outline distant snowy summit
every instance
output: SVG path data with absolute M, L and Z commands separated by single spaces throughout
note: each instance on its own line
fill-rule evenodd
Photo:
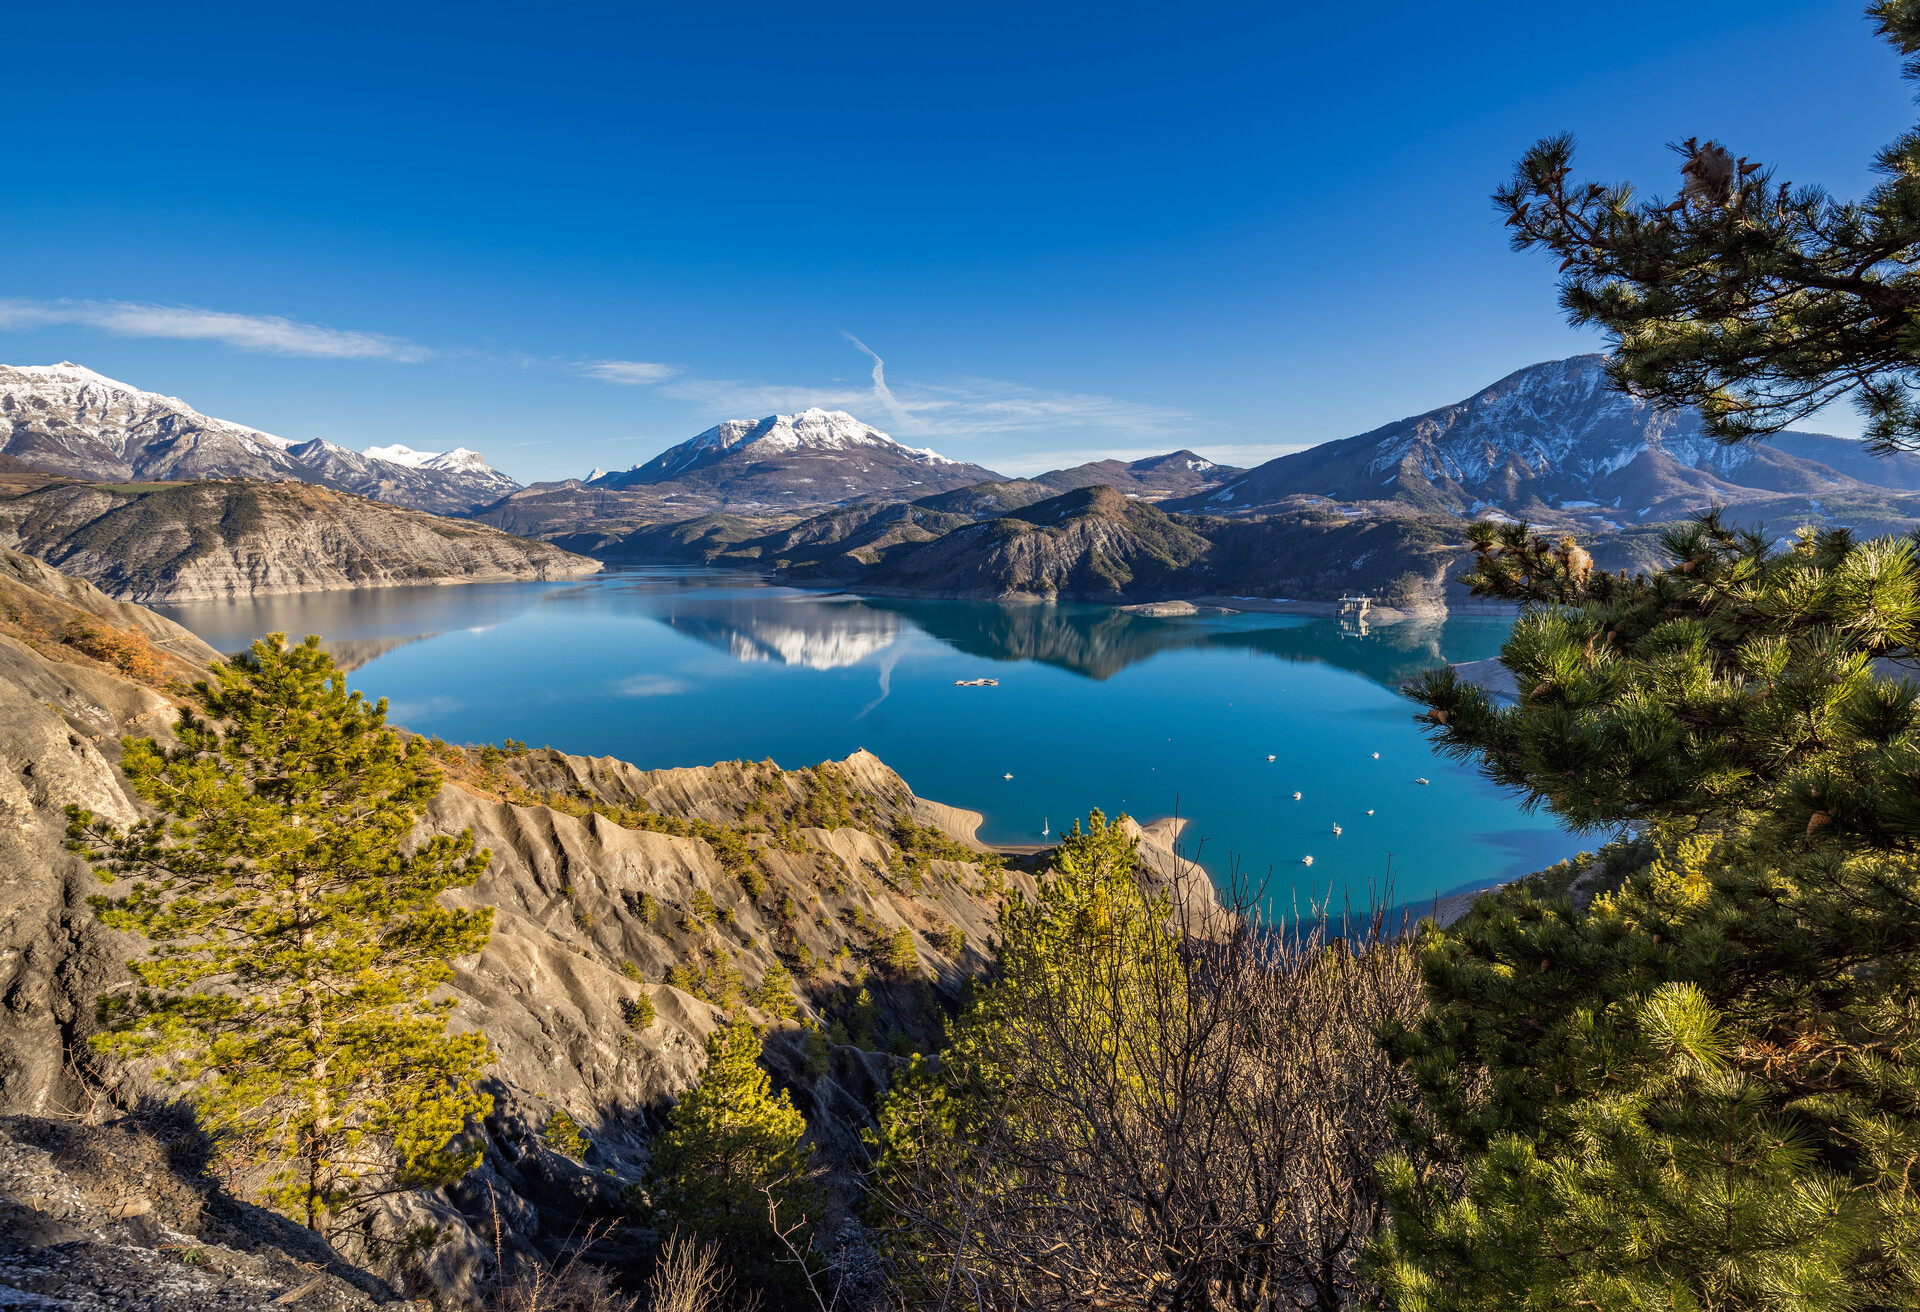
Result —
M 773 415 L 757 420 L 729 420 L 719 424 L 641 464 L 616 474 L 596 474 L 591 483 L 619 488 L 681 479 L 724 462 L 737 466 L 792 455 L 828 454 L 862 456 L 940 471 L 972 467 L 928 449 L 911 448 L 844 411 L 828 411 L 815 407 L 793 415 Z
M 399 445 L 358 452 L 323 440 L 295 443 L 260 430 L 203 415 L 178 398 L 141 390 L 70 362 L 39 366 L 0 366 L 0 451 L 50 473 L 94 481 L 164 481 L 229 478 L 320 482 L 377 499 L 440 513 L 464 513 L 496 501 L 520 488 L 516 481 L 490 467 L 480 454 L 462 447 L 442 453 L 421 453 Z
M 694 507 L 748 512 L 827 504 L 896 493 L 929 494 L 1001 477 L 986 468 L 951 459 L 931 450 L 910 447 L 846 412 L 811 408 L 797 414 L 725 421 L 625 471 L 606 473 L 596 470 L 586 485 L 598 491 L 645 492 L 663 502 L 678 500 L 696 514 Z

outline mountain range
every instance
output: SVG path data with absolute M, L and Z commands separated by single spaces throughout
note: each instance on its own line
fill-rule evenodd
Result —
M 1706 434 L 1696 410 L 1665 410 L 1607 386 L 1601 354 L 1530 365 L 1461 401 L 1354 436 L 1275 459 L 1204 492 L 1167 503 L 1169 510 L 1232 516 L 1260 515 L 1318 498 L 1369 513 L 1418 513 L 1519 518 L 1606 533 L 1678 519 L 1716 504 L 1727 507 L 1740 522 L 1844 522 L 1867 532 L 1903 530 L 1920 516 L 1920 487 L 1920 459 L 1910 456 L 1874 457 L 1857 441 L 1809 433 L 1785 432 L 1766 442 L 1726 446 Z
M 148 482 L 238 478 L 313 482 L 397 504 L 438 513 L 463 513 L 491 503 L 518 489 L 521 484 L 491 468 L 478 453 L 461 448 L 443 453 L 416 453 L 401 445 L 358 452 L 319 439 L 297 444 L 256 429 L 203 415 L 177 398 L 140 390 L 70 362 L 44 366 L 0 367 L 0 452 L 45 472 L 92 482 Z
M 477 513 L 476 517 L 510 532 L 564 542 L 572 549 L 633 555 L 625 544 L 643 544 L 655 538 L 661 525 L 699 525 L 672 533 L 681 539 L 713 529 L 732 541 L 781 528 L 810 514 L 910 502 L 924 510 L 974 517 L 1013 511 L 1079 487 L 1107 483 L 1148 502 L 1196 495 L 1244 472 L 1183 450 L 1130 462 L 1107 460 L 1019 479 L 902 444 L 844 412 L 813 409 L 799 414 L 723 423 L 627 471 L 530 486 Z

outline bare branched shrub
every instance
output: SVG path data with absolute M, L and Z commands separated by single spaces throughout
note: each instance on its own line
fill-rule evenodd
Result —
M 1409 1094 L 1404 1077 L 1372 1040 L 1378 1023 L 1415 1013 L 1421 990 L 1411 952 L 1379 915 L 1277 931 L 1261 925 L 1255 891 L 1238 879 L 1215 901 L 1178 886 L 1145 892 L 1133 878 L 1131 846 L 1097 824 L 1038 902 L 1008 906 L 998 976 L 959 1025 L 939 1069 L 923 1066 L 897 1082 L 881 1118 L 874 1216 L 907 1298 L 917 1306 L 990 1308 L 1345 1309 L 1369 1293 L 1355 1265 L 1383 1215 L 1372 1162 L 1397 1141 L 1388 1111 Z
M 676 1231 L 662 1245 L 649 1285 L 648 1296 L 649 1312 L 713 1312 L 723 1306 L 730 1281 L 726 1268 L 720 1262 L 718 1245 L 685 1237 Z
M 481 1291 L 480 1312 L 639 1312 L 639 1298 L 619 1292 L 605 1269 L 581 1261 L 583 1254 L 610 1228 L 599 1223 L 590 1227 L 563 1264 L 556 1267 L 543 1259 L 523 1254 L 509 1257 L 497 1200 L 490 1192 L 494 1250 L 501 1267 Z

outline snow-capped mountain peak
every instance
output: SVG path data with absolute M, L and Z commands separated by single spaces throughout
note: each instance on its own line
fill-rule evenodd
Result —
M 884 432 L 855 418 L 850 413 L 813 407 L 793 415 L 771 415 L 759 420 L 727 420 L 633 469 L 645 469 L 655 477 L 671 477 L 708 465 L 733 453 L 749 451 L 761 458 L 797 451 L 856 451 L 864 448 L 878 450 L 930 466 L 959 466 L 962 462 L 952 460 L 932 450 L 907 447 Z
M 400 444 L 381 447 L 369 447 L 363 453 L 366 457 L 415 469 L 493 473 L 492 469 L 481 454 L 462 446 L 442 453 L 419 452 Z

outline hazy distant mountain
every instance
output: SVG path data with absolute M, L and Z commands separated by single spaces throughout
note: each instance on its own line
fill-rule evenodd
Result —
M 1864 501 L 1866 518 L 1920 514 L 1920 503 L 1887 502 L 1886 490 L 1920 489 L 1920 459 L 1874 460 L 1857 443 L 1812 434 L 1784 433 L 1770 443 L 1724 446 L 1705 434 L 1694 410 L 1665 410 L 1606 386 L 1601 355 L 1586 355 L 1524 368 L 1460 402 L 1359 435 L 1272 460 L 1208 492 L 1169 504 L 1168 508 L 1200 513 L 1237 515 L 1274 510 L 1303 495 L 1349 502 L 1401 502 L 1416 509 L 1460 515 L 1492 508 L 1516 517 L 1546 517 L 1573 511 L 1602 528 L 1675 520 L 1716 502 L 1756 516 L 1818 515 L 1829 505 Z
M 1169 497 L 1186 496 L 1219 485 L 1248 471 L 1211 462 L 1189 450 L 1182 449 L 1171 453 L 1133 461 L 1105 460 L 1035 475 L 1032 481 L 1044 485 L 1057 493 L 1095 485 L 1111 486 L 1142 499 L 1156 501 Z
M 177 398 L 143 391 L 66 361 L 58 365 L 0 367 L 0 451 L 44 471 L 91 481 L 182 481 L 215 478 L 306 481 L 326 484 L 396 504 L 446 513 L 464 511 L 496 501 L 520 485 L 492 468 L 476 453 L 462 449 L 437 455 L 412 452 L 404 447 L 376 448 L 362 455 L 320 440 L 296 445 L 268 433 L 201 414 Z

